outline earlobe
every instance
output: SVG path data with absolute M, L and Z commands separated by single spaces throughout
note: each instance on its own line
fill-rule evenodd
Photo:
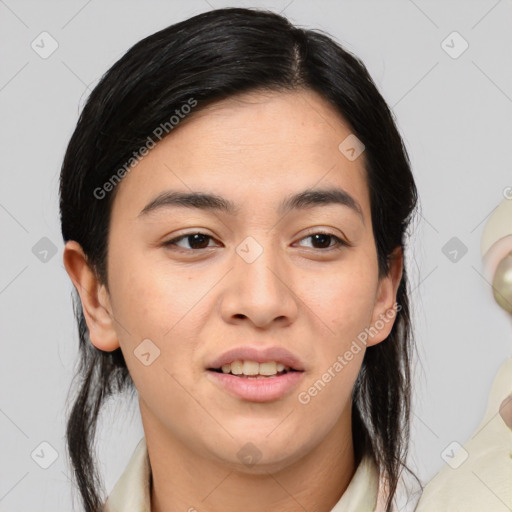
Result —
M 388 337 L 396 318 L 400 305 L 396 303 L 396 299 L 398 288 L 400 284 L 403 272 L 403 252 L 402 247 L 397 247 L 390 256 L 389 263 L 389 273 L 380 280 L 370 328 L 371 335 L 368 338 L 367 346 L 375 345 Z
M 79 294 L 85 319 L 88 327 L 91 342 L 97 348 L 104 351 L 112 351 L 120 347 L 113 320 L 108 293 L 104 285 L 100 283 L 94 271 L 90 268 L 82 248 L 76 241 L 68 241 L 65 246 L 63 256 L 63 263 L 68 274 Z

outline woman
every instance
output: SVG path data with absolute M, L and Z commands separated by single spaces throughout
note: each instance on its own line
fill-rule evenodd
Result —
M 407 154 L 390 111 L 361 61 L 320 32 L 296 28 L 284 18 L 271 12 L 233 8 L 204 13 L 155 33 L 133 46 L 104 76 L 89 97 L 68 146 L 61 173 L 61 212 L 65 267 L 78 292 L 76 307 L 81 349 L 80 385 L 67 426 L 68 448 L 85 511 L 101 510 L 104 500 L 92 450 L 99 411 L 109 395 L 136 388 L 145 435 L 106 504 L 106 510 L 216 510 L 345 511 L 390 510 L 407 453 L 409 434 L 411 331 L 404 252 L 406 232 L 418 198 Z

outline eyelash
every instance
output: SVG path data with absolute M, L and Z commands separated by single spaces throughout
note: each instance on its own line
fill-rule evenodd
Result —
M 335 240 L 335 245 L 325 248 L 316 250 L 323 252 L 329 252 L 332 250 L 339 250 L 345 247 L 351 247 L 351 244 L 343 240 L 337 236 L 331 233 L 322 231 L 318 231 L 305 236 L 300 241 L 305 239 L 310 238 L 317 234 L 328 236 Z M 166 247 L 170 247 L 174 245 L 178 242 L 191 236 L 196 235 L 203 235 L 209 238 L 214 240 L 213 237 L 202 232 L 192 232 L 180 236 L 165 242 L 162 245 Z M 202 249 L 184 249 L 179 247 L 176 249 L 171 249 L 180 252 L 198 252 L 209 249 L 211 247 L 207 247 Z

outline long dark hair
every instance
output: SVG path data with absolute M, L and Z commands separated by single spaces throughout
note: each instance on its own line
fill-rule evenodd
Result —
M 106 72 L 87 100 L 66 151 L 60 177 L 60 206 L 63 241 L 74 240 L 81 245 L 91 267 L 108 290 L 106 256 L 110 214 L 117 187 L 103 197 L 98 192 L 164 122 L 192 98 L 198 103 L 190 117 L 210 103 L 246 91 L 261 89 L 280 91 L 307 88 L 320 94 L 342 115 L 365 148 L 365 160 L 380 278 L 388 274 L 390 255 L 395 248 L 404 246 L 405 235 L 417 203 L 417 193 L 407 153 L 390 111 L 362 62 L 321 31 L 300 29 L 285 18 L 269 11 L 238 8 L 228 8 L 209 11 L 168 27 L 138 42 Z M 355 459 L 357 463 L 365 456 L 370 456 L 388 481 L 389 489 L 386 511 L 390 510 L 402 469 L 408 452 L 411 390 L 410 367 L 413 345 L 406 272 L 405 267 L 397 294 L 399 309 L 389 338 L 367 349 L 353 391 L 352 422 Z M 94 458 L 95 431 L 101 407 L 109 396 L 135 388 L 121 351 L 103 352 L 91 344 L 79 297 L 75 288 L 73 296 L 79 336 L 80 358 L 76 377 L 79 381 L 67 425 L 67 447 L 84 507 L 87 512 L 101 511 L 103 489 Z

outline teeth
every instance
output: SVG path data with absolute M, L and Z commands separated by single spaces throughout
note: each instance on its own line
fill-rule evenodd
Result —
M 257 372 L 261 375 L 273 375 L 277 373 L 277 364 L 274 362 L 265 362 L 259 364 L 259 372 Z
M 234 375 L 239 375 L 243 373 L 243 365 L 242 361 L 235 361 L 230 365 L 231 371 L 231 373 L 236 374 Z
M 243 374 L 246 375 L 258 375 L 259 373 L 259 363 L 251 361 L 244 361 L 243 366 Z
M 291 369 L 281 363 L 277 363 L 273 361 L 270 361 L 262 363 L 258 363 L 254 361 L 243 361 L 237 360 L 229 364 L 225 364 L 221 366 L 222 373 L 231 373 L 235 375 L 255 376 L 259 375 L 264 376 L 271 376 L 276 374 L 285 370 L 289 371 Z

